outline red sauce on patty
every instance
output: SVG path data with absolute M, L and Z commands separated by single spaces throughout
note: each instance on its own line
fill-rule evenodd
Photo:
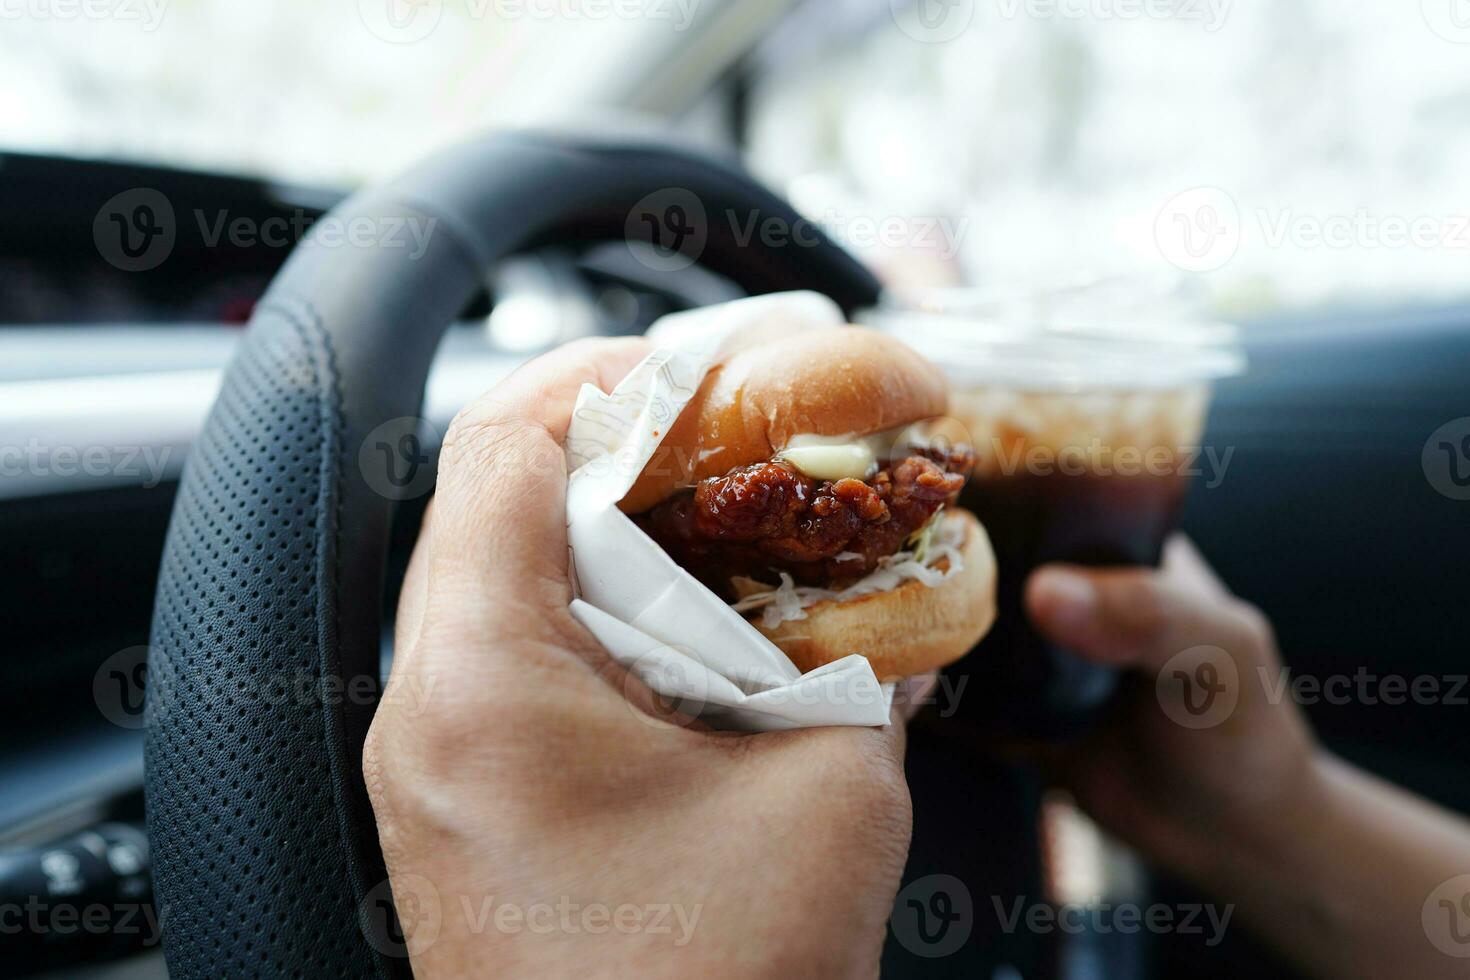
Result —
M 967 446 L 945 449 L 922 449 L 889 461 L 867 480 L 816 481 L 783 463 L 771 461 L 739 468 L 679 493 L 633 520 L 682 566 L 719 594 L 733 600 L 732 576 L 743 576 L 774 584 L 783 570 L 800 584 L 829 586 L 860 578 L 875 568 L 879 560 L 902 549 L 903 542 L 944 506 L 953 504 L 975 460 Z

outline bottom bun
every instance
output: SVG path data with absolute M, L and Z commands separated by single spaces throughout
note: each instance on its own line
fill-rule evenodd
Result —
M 786 621 L 767 629 L 756 616 L 751 624 L 780 648 L 803 673 L 856 653 L 867 657 L 880 680 L 893 680 L 938 669 L 961 658 L 990 630 L 996 615 L 996 565 L 989 538 L 979 521 L 967 511 L 955 511 L 945 519 L 964 521 L 965 533 L 960 549 L 963 565 L 960 571 L 931 587 L 913 579 L 887 592 L 873 593 L 845 601 L 824 600 L 805 609 L 805 618 Z M 948 561 L 942 558 L 934 567 L 945 570 Z

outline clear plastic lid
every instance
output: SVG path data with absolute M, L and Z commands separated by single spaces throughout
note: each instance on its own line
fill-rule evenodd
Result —
M 858 322 L 893 334 L 941 366 L 957 385 L 1000 385 L 1025 390 L 1050 391 L 1166 389 L 1190 386 L 1241 373 L 1246 366 L 1235 326 L 1190 315 L 1182 298 L 1124 280 L 1091 280 L 1043 290 L 942 290 L 899 299 L 893 296 L 858 316 Z

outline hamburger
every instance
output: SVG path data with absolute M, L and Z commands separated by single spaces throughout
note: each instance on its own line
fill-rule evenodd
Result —
M 736 608 L 804 672 L 856 653 L 866 656 L 880 679 L 894 679 L 936 669 L 961 657 L 987 633 L 995 614 L 995 562 L 985 530 L 955 503 L 975 460 L 971 447 L 942 440 L 934 424 L 947 410 L 947 387 L 941 372 L 904 344 L 884 334 L 854 327 L 789 333 L 757 332 L 721 356 L 618 506 L 679 565 Z

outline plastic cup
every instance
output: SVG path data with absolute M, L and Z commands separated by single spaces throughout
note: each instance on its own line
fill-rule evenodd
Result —
M 954 291 L 871 310 L 859 319 L 909 343 L 943 368 L 951 382 L 950 432 L 975 447 L 978 464 L 960 500 L 988 528 L 998 559 L 998 618 L 992 633 L 950 672 L 967 677 L 953 717 L 965 727 L 1008 736 L 1066 738 L 1089 728 L 1117 686 L 1117 672 L 1087 663 L 1041 639 L 1023 613 L 1025 581 L 1036 567 L 1055 561 L 1094 566 L 1157 565 L 1165 539 L 1175 527 L 1190 478 L 1213 460 L 1200 445 L 1213 382 L 1244 369 L 1234 327 L 1191 319 L 1166 308 L 1081 289 L 1063 293 L 988 296 Z

